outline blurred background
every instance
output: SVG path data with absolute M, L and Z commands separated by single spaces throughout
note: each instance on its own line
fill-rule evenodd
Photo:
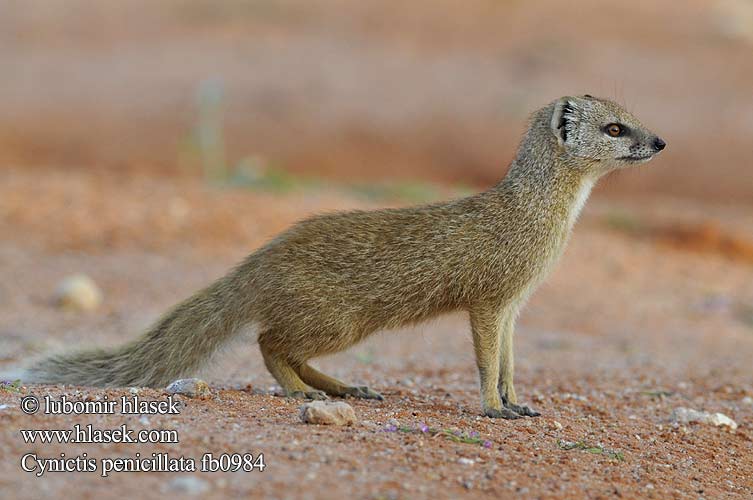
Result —
M 753 200 L 753 177 L 750 173 L 753 129 L 753 2 L 745 0 L 638 1 L 634 2 L 469 0 L 360 1 L 208 0 L 106 2 L 63 0 L 38 2 L 2 1 L 0 10 L 0 163 L 44 169 L 72 168 L 178 176 L 195 175 L 203 168 L 234 169 L 243 164 L 320 178 L 358 180 L 400 179 L 487 186 L 502 177 L 531 111 L 566 93 L 589 93 L 618 100 L 664 137 L 669 145 L 661 163 L 623 174 L 599 189 L 639 196 L 652 193 L 707 200 L 746 202 Z
M 457 498 L 472 489 L 497 499 L 527 492 L 534 497 L 628 496 L 752 497 L 753 348 L 753 0 L 524 1 L 520 0 L 181 0 L 0 0 L 0 373 L 37 355 L 74 346 L 113 346 L 135 337 L 169 308 L 218 277 L 237 261 L 303 216 L 334 210 L 407 205 L 451 198 L 490 187 L 504 176 L 532 112 L 562 95 L 587 93 L 618 100 L 669 144 L 650 164 L 618 172 L 601 181 L 585 208 L 563 260 L 522 313 L 516 333 L 516 376 L 519 398 L 545 415 L 513 426 L 479 418 L 477 378 L 467 318 L 461 314 L 371 339 L 351 350 L 314 362 L 327 373 L 383 392 L 385 402 L 350 401 L 364 423 L 349 430 L 307 428 L 297 420 L 297 403 L 270 396 L 274 385 L 251 338 L 242 340 L 204 375 L 219 398 L 190 405 L 184 419 L 151 420 L 182 432 L 175 454 L 264 450 L 271 465 L 261 481 L 254 475 L 206 476 L 191 488 L 207 489 L 207 498 L 236 497 L 375 498 Z M 0 380 L 0 472 L 1 491 L 48 493 L 72 487 L 106 498 L 184 491 L 171 475 L 147 474 L 110 478 L 59 473 L 51 484 L 18 474 L 19 457 L 30 449 L 17 436 L 30 422 L 16 407 L 23 384 Z M 676 406 L 724 413 L 741 424 L 736 434 L 718 432 L 716 427 L 667 427 Z M 479 433 L 493 448 L 380 430 L 397 418 L 398 424 Z M 82 449 L 94 453 L 148 454 L 145 447 Z M 71 425 L 71 418 L 50 416 L 40 422 L 58 429 Z M 131 393 L 82 388 L 80 398 Z M 50 455 L 75 452 L 63 445 L 39 448 Z M 27 390 L 59 393 L 71 388 L 32 387 Z M 562 446 L 560 439 L 583 445 L 589 452 Z M 121 425 L 117 416 L 98 424 Z

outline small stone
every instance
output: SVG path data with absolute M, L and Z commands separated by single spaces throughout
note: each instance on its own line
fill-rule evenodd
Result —
M 712 424 L 716 426 L 727 426 L 733 430 L 737 428 L 737 423 L 727 416 L 721 413 L 710 413 L 682 407 L 678 407 L 673 412 L 671 416 L 672 421 L 683 424 L 692 423 L 701 423 Z
M 463 457 L 462 457 L 458 459 L 458 463 L 464 465 L 472 465 L 476 462 L 474 460 Z
M 9 405 L 5 404 L 0 404 L 0 411 L 4 410 L 10 407 Z
M 166 387 L 165 391 L 169 394 L 178 394 L 193 398 L 206 399 L 212 396 L 211 390 L 206 382 L 200 379 L 194 378 L 188 379 L 180 379 L 173 382 Z
M 753 398 L 749 396 L 747 396 L 742 399 L 742 403 L 746 405 L 753 405 Z
M 350 405 L 344 402 L 314 401 L 303 404 L 300 408 L 300 417 L 303 422 L 309 424 L 338 425 L 338 426 L 355 424 L 357 420 L 354 410 Z
M 140 391 L 140 389 L 136 387 L 130 387 L 129 389 L 129 393 L 133 395 L 138 395 Z
M 734 430 L 738 427 L 737 423 L 729 417 L 721 413 L 715 413 L 711 415 L 710 421 L 713 425 L 718 426 L 725 426 L 729 427 Z
M 93 311 L 101 305 L 102 301 L 102 292 L 93 280 L 87 276 L 82 274 L 66 277 L 58 286 L 54 295 L 54 303 L 59 307 L 67 310 L 78 311 Z
M 181 476 L 171 480 L 168 484 L 168 489 L 178 492 L 190 495 L 201 495 L 207 493 L 210 489 L 210 483 L 205 480 L 195 476 Z
M 561 430 L 563 429 L 563 425 L 559 422 L 555 420 L 552 423 L 553 428 L 556 430 Z

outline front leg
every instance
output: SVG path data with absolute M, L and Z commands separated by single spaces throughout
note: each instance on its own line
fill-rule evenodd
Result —
M 505 408 L 509 409 L 522 416 L 528 416 L 535 417 L 541 414 L 527 406 L 517 405 L 517 398 L 514 387 L 514 356 L 513 347 L 514 325 L 516 313 L 512 312 L 506 312 L 502 317 L 500 324 L 501 331 L 499 357 L 500 370 L 497 387 L 500 398 L 502 403 Z
M 477 366 L 479 371 L 482 406 L 485 415 L 494 418 L 516 419 L 522 416 L 516 412 L 502 405 L 502 401 L 498 389 L 498 382 L 500 375 L 500 335 L 501 327 L 499 309 L 486 306 L 478 306 L 470 309 L 470 318 Z

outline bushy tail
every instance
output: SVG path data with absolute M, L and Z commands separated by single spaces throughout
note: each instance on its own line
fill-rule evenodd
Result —
M 50 356 L 34 364 L 24 372 L 23 380 L 28 382 L 117 387 L 130 386 L 145 386 L 156 387 L 165 386 L 176 379 L 194 375 L 213 354 L 246 324 L 250 321 L 250 306 L 237 273 L 221 279 L 175 307 L 165 315 L 146 333 L 136 340 L 111 350 L 95 349 Z

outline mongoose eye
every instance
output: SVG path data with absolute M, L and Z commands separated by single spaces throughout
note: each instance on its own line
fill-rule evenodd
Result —
M 613 123 L 605 126 L 605 131 L 609 136 L 614 137 L 618 137 L 624 135 L 626 129 L 619 124 Z

